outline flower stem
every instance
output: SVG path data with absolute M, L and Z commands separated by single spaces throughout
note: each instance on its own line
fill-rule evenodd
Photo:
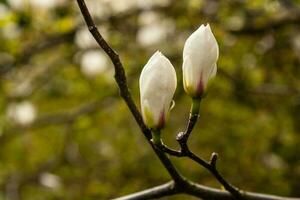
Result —
M 198 115 L 199 113 L 200 107 L 201 99 L 195 99 L 193 98 L 191 110 L 191 115 Z
M 152 133 L 152 139 L 153 143 L 157 146 L 161 146 L 162 144 L 161 135 L 161 131 L 159 130 L 153 130 Z

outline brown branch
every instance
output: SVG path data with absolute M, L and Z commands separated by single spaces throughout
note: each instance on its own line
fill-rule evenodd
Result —
M 190 134 L 191 134 L 198 119 L 200 117 L 199 112 L 200 107 L 201 99 L 193 99 L 189 118 L 187 127 L 185 131 L 183 132 L 179 132 L 176 138 L 180 146 L 181 147 L 179 151 L 170 148 L 161 142 L 160 144 L 156 145 L 156 148 L 170 155 L 178 157 L 185 157 L 189 158 L 205 168 L 218 180 L 221 185 L 237 199 L 243 199 L 238 189 L 233 186 L 220 174 L 216 168 L 217 154 L 215 153 L 212 154 L 210 162 L 207 162 L 203 159 L 195 154 L 191 151 L 190 150 L 188 146 L 188 141 Z
M 170 148 L 162 143 L 161 145 L 157 146 L 158 149 L 173 156 L 180 157 L 185 157 L 189 158 L 205 168 L 216 178 L 221 185 L 237 199 L 243 199 L 241 194 L 238 189 L 231 185 L 219 172 L 216 167 L 217 158 L 217 154 L 215 153 L 212 154 L 210 162 L 207 162 L 203 159 L 195 154 L 191 151 L 190 150 L 188 146 L 188 141 L 189 137 L 192 132 L 197 121 L 200 115 L 199 116 L 199 111 L 201 99 L 197 99 L 199 100 L 193 100 L 193 101 L 187 127 L 185 131 L 178 134 L 176 138 L 181 148 L 179 151 Z
M 148 189 L 135 193 L 115 199 L 116 200 L 138 200 L 142 199 L 144 200 L 164 197 L 173 195 L 178 194 L 188 194 L 202 199 L 211 200 L 211 199 L 218 200 L 236 200 L 229 192 L 208 187 L 193 183 L 194 182 L 186 182 L 185 185 L 180 185 L 172 181 L 165 184 Z M 243 192 L 242 194 L 245 199 L 250 200 L 299 200 L 299 198 L 291 198 L 272 195 L 268 195 L 259 193 L 247 192 Z
M 89 12 L 84 0 L 77 0 L 80 9 L 89 30 L 99 45 L 105 52 L 110 58 L 114 66 L 115 70 L 115 76 L 114 76 L 120 91 L 120 95 L 123 99 L 134 117 L 140 128 L 142 132 L 147 139 L 147 140 L 151 145 L 156 154 L 167 170 L 170 175 L 174 180 L 178 182 L 182 182 L 183 180 L 182 176 L 179 174 L 167 156 L 162 152 L 158 150 L 154 147 L 150 141 L 152 136 L 151 135 L 151 130 L 147 128 L 142 119 L 142 117 L 133 100 L 130 92 L 127 85 L 127 81 L 124 68 L 119 58 L 119 56 L 108 44 L 104 39 L 98 30 Z
M 175 187 L 175 183 L 172 181 L 169 182 L 165 184 L 148 189 L 140 192 L 134 193 L 129 195 L 114 199 L 115 200 L 139 200 L 144 199 L 142 200 L 161 198 L 159 197 L 169 196 L 180 193 Z
M 219 172 L 216 167 L 216 164 L 217 158 L 216 154 L 212 154 L 212 157 L 210 163 L 207 162 L 190 151 L 188 151 L 186 156 L 196 162 L 201 165 L 208 170 L 209 170 L 222 186 L 235 197 L 237 198 L 235 199 L 244 199 L 239 190 L 229 183 Z
M 105 52 L 110 58 L 115 68 L 115 76 L 114 76 L 119 88 L 121 97 L 122 97 L 128 106 L 138 124 L 140 125 L 141 129 L 147 138 L 149 139 L 151 138 L 151 134 L 143 122 L 142 118 L 136 106 L 131 97 L 131 95 L 128 89 L 126 75 L 125 76 L 125 71 L 117 53 L 112 49 L 104 39 L 98 30 L 85 4 L 84 0 L 77 0 L 79 6 L 81 11 L 89 30 L 99 45 Z

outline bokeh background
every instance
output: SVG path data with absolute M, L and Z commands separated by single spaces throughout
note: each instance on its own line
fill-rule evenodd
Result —
M 75 0 L 0 0 L 0 199 L 14 200 L 65 199 L 110 199 L 167 182 L 170 178 L 148 145 L 124 103 L 120 98 L 113 77 L 113 67 L 108 58 L 97 46 L 84 24 Z M 181 75 L 182 51 L 186 38 L 203 23 L 210 23 L 220 47 L 217 76 L 210 85 L 208 94 L 201 104 L 201 118 L 189 141 L 192 150 L 207 159 L 213 151 L 220 153 L 219 169 L 228 180 L 242 189 L 288 196 L 300 196 L 300 15 L 300 0 L 180 0 L 87 0 L 87 4 L 104 37 L 119 54 L 125 66 L 130 88 L 135 100 L 139 106 L 138 78 L 143 66 L 156 50 L 162 51 L 171 61 L 176 69 L 178 77 L 178 87 L 174 98 L 176 103 L 163 135 L 165 142 L 174 148 L 178 147 L 174 138 L 176 133 L 184 129 L 189 114 L 190 100 L 183 92 Z M 188 159 L 171 159 L 184 175 L 201 184 L 221 188 L 209 173 Z M 195 199 L 188 196 L 180 195 L 163 199 Z

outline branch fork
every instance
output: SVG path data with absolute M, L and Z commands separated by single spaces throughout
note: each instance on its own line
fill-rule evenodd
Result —
M 176 139 L 178 142 L 180 146 L 180 150 L 175 150 L 170 148 L 161 141 L 161 139 L 159 143 L 154 143 L 154 146 L 161 151 L 166 153 L 172 156 L 179 157 L 185 157 L 189 158 L 195 162 L 202 166 L 210 172 L 223 187 L 235 197 L 235 199 L 241 200 L 244 199 L 238 189 L 230 184 L 219 172 L 216 167 L 218 156 L 218 154 L 214 152 L 212 154 L 209 162 L 206 161 L 192 152 L 189 148 L 187 143 L 190 135 L 197 121 L 200 116 L 199 114 L 200 100 L 196 103 L 194 99 L 193 101 L 191 111 L 186 130 L 183 132 L 179 132 L 177 135 Z

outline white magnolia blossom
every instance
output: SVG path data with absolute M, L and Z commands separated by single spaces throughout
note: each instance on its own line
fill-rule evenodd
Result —
M 169 112 L 171 102 L 176 89 L 177 83 L 177 79 L 175 69 L 171 63 L 161 52 L 157 51 L 149 60 L 143 69 L 139 80 L 140 88 L 141 108 L 144 121 L 149 128 L 158 129 L 163 127 L 167 116 Z
M 217 67 L 216 63 L 219 55 L 219 50 L 217 42 L 213 34 L 209 25 L 201 25 L 186 41 L 184 46 L 183 55 L 183 81 L 185 92 L 194 98 L 199 98 L 204 92 L 207 86 L 208 81 L 215 76 L 217 71 Z

